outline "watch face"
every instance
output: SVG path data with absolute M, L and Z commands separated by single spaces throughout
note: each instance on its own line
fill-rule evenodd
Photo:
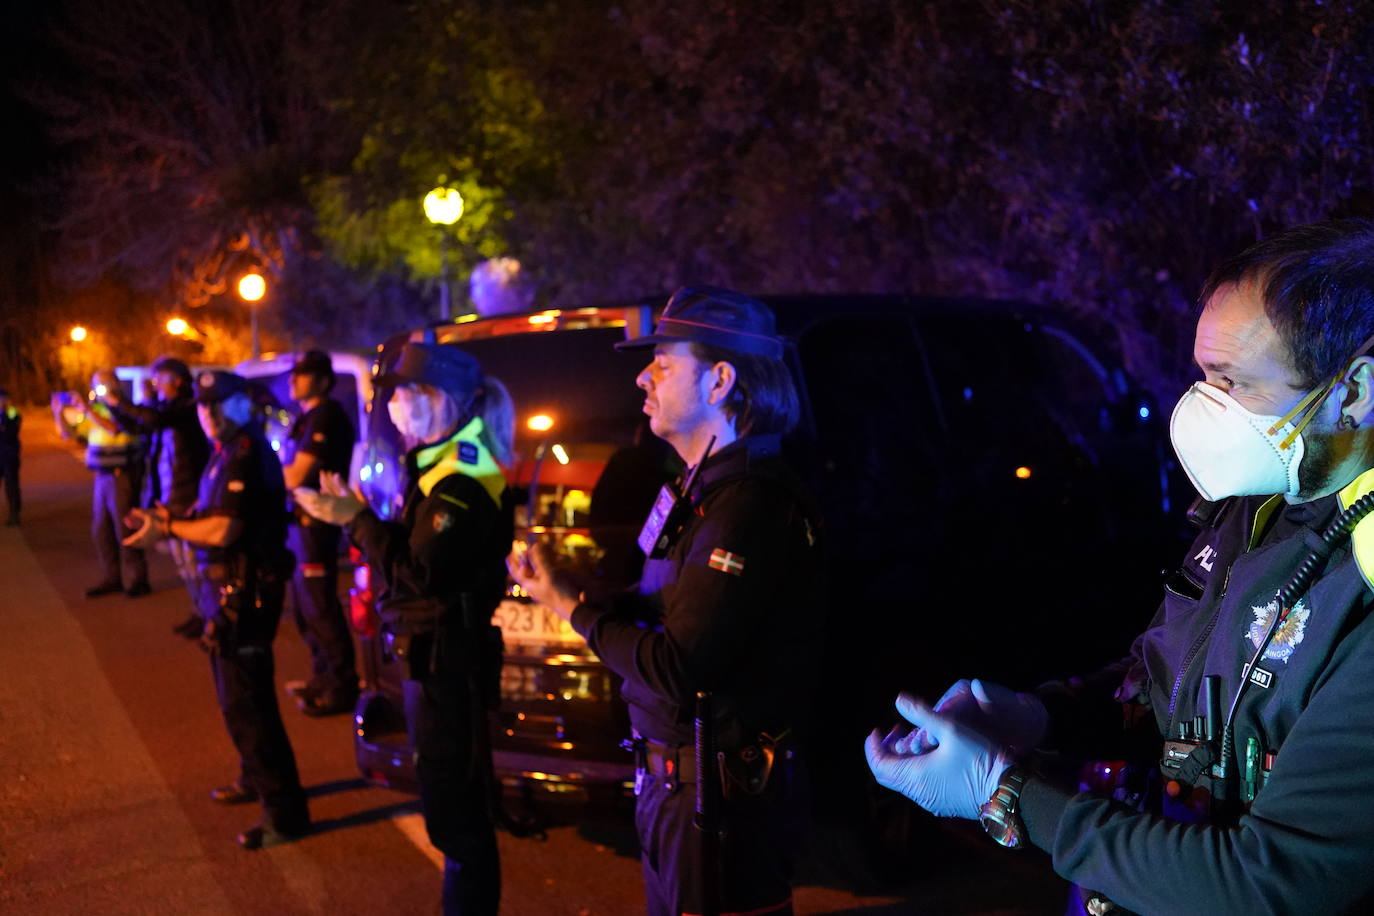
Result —
M 995 802 L 989 802 L 980 813 L 980 823 L 985 832 L 996 842 L 1001 846 L 1012 849 L 1019 848 L 1022 844 L 1022 834 L 1019 824 L 1007 819 L 1005 808 Z

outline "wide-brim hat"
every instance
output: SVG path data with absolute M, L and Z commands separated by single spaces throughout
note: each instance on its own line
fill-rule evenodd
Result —
M 747 354 L 778 358 L 783 356 L 783 341 L 777 336 L 774 316 L 770 309 L 757 299 L 720 287 L 699 285 L 681 288 L 673 294 L 662 313 L 653 333 L 614 344 L 618 350 L 631 350 L 651 347 L 661 343 L 694 342 Z
M 410 342 L 404 345 L 394 366 L 374 379 L 374 385 L 378 387 L 397 387 L 408 384 L 428 384 L 460 399 L 470 395 L 481 385 L 481 371 L 479 362 L 466 352 L 447 345 Z

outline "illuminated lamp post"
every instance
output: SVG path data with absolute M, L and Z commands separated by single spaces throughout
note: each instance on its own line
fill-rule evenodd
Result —
M 178 318 L 173 318 L 168 320 L 165 326 L 167 333 L 176 337 L 180 337 L 186 334 L 189 329 L 189 325 L 184 319 Z
M 455 189 L 441 186 L 433 189 L 425 197 L 423 203 L 424 211 L 428 219 L 437 226 L 452 226 L 460 219 L 464 211 L 464 203 L 461 194 Z M 448 232 L 441 230 L 440 247 L 441 275 L 440 304 L 440 320 L 447 320 L 451 318 L 449 269 L 447 260 Z
M 86 340 L 88 336 L 88 330 L 83 326 L 78 325 L 71 328 L 69 334 L 70 339 L 76 343 L 80 343 Z
M 258 324 L 258 312 L 261 306 L 255 305 L 265 296 L 266 288 L 265 279 L 259 274 L 251 271 L 240 279 L 237 286 L 238 293 L 243 300 L 249 304 L 251 323 L 251 339 L 252 357 L 255 361 L 260 358 L 260 348 Z

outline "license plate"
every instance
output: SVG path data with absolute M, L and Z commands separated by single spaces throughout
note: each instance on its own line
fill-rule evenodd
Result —
M 551 610 L 540 604 L 532 602 L 523 602 L 508 598 L 502 601 L 494 613 L 493 623 L 501 628 L 506 644 L 520 644 L 566 646 L 586 645 L 570 625 Z

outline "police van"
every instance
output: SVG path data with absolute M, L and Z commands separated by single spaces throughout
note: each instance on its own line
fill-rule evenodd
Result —
M 235 365 L 232 371 L 256 383 L 267 441 L 275 453 L 282 454 L 292 426 L 299 412 L 290 397 L 290 374 L 299 354 L 293 353 L 268 354 L 261 358 L 245 360 Z M 372 398 L 372 360 L 369 354 L 347 351 L 327 351 L 337 380 L 328 396 L 339 402 L 358 434 L 350 466 L 350 480 L 357 480 L 363 461 L 364 451 L 361 440 Z
M 1154 402 L 1114 363 L 1101 329 L 1084 329 L 1049 309 L 1016 303 L 882 296 L 764 297 L 776 313 L 804 404 L 804 427 L 786 446 L 814 485 L 823 509 L 830 607 L 825 659 L 804 689 L 816 697 L 817 784 L 844 788 L 868 784 L 858 749 L 872 725 L 891 718 L 891 698 L 903 688 L 933 697 L 955 677 L 977 675 L 1021 686 L 1072 673 L 1121 649 L 1153 610 L 1155 570 L 1175 551 L 1168 438 Z M 674 455 L 647 431 L 635 378 L 647 358 L 611 346 L 652 327 L 654 307 L 634 304 L 462 319 L 398 335 L 380 346 L 377 366 L 384 371 L 409 339 L 461 346 L 510 387 L 517 410 L 516 464 L 510 478 L 521 491 L 516 537 L 546 539 L 591 586 L 612 589 L 633 582 L 641 559 L 633 540 L 660 484 L 680 470 Z M 506 779 L 560 791 L 628 787 L 631 759 L 618 747 L 629 731 L 616 680 L 560 618 L 513 590 L 496 613 L 506 644 L 500 729 L 494 743 L 497 768 Z M 378 636 L 366 566 L 358 568 L 349 612 L 363 644 L 364 692 L 357 708 L 356 750 L 360 771 L 371 782 L 403 788 L 415 785 L 401 702 L 401 672 Z M 375 511 L 387 518 L 399 512 L 403 448 L 383 406 L 391 391 L 374 390 L 357 478 Z M 841 812 L 871 802 L 838 790 L 828 802 Z

